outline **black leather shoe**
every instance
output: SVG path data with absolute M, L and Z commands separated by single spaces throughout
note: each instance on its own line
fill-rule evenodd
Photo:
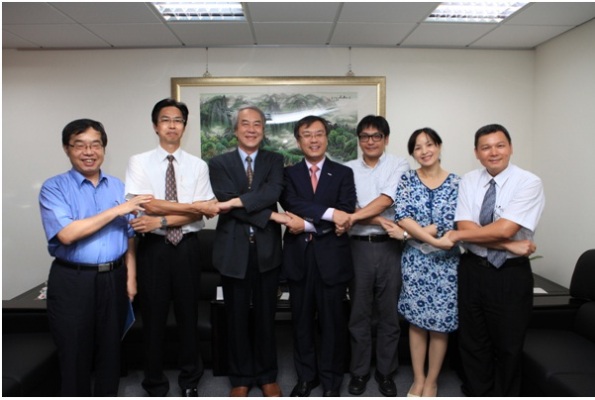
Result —
M 362 376 L 352 376 L 348 386 L 348 392 L 353 395 L 360 395 L 364 393 L 366 389 L 366 385 L 370 377 L 369 373 L 368 375 Z
M 385 376 L 377 372 L 375 374 L 375 378 L 378 383 L 379 390 L 384 396 L 389 397 L 397 397 L 397 391 L 396 386 L 391 376 Z
M 318 379 L 316 379 L 310 382 L 302 381 L 298 381 L 298 382 L 293 389 L 290 395 L 290 397 L 309 397 L 311 390 L 319 385 L 319 383 Z
M 198 393 L 197 388 L 189 388 L 182 391 L 182 397 L 198 397 Z
M 337 390 L 325 390 L 323 393 L 323 397 L 340 397 L 340 392 Z

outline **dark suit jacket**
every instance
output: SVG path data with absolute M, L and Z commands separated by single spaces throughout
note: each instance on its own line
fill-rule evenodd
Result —
M 254 163 L 254 172 L 252 188 L 248 190 L 248 183 L 243 163 L 237 150 L 214 157 L 209 163 L 210 180 L 215 196 L 222 202 L 239 196 L 244 206 L 219 215 L 213 250 L 213 264 L 223 276 L 242 279 L 245 277 L 248 264 L 250 225 L 255 233 L 259 267 L 260 272 L 269 271 L 280 266 L 282 259 L 281 228 L 279 224 L 269 220 L 272 211 L 277 211 L 277 203 L 283 188 L 283 158 L 280 154 L 260 149 Z
M 350 213 L 355 212 L 356 198 L 356 192 L 352 169 L 326 158 L 319 178 L 316 194 L 312 189 L 309 171 L 304 160 L 292 166 L 285 169 L 285 188 L 280 201 L 283 208 L 314 224 L 316 231 L 312 242 L 323 282 L 330 285 L 347 282 L 353 277 L 353 267 L 348 235 L 336 236 L 335 231 L 335 226 L 333 222 L 322 220 L 323 213 L 330 207 Z M 308 241 L 309 233 L 305 232 L 297 235 L 292 234 L 286 231 L 284 237 L 283 265 L 282 274 L 287 280 L 301 281 L 305 274 L 304 255 Z

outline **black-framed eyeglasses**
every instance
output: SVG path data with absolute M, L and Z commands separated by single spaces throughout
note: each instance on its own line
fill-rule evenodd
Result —
M 373 142 L 379 142 L 384 139 L 384 134 L 380 133 L 375 133 L 370 135 L 364 134 L 362 134 L 358 135 L 359 141 L 363 143 L 367 143 L 371 138 Z

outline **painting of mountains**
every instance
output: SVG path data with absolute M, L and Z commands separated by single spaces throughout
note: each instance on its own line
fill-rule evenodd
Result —
M 358 94 L 354 92 L 323 92 L 319 93 L 220 93 L 200 94 L 201 158 L 207 162 L 214 156 L 235 149 L 237 144 L 232 125 L 232 118 L 235 111 L 246 105 L 258 106 L 266 115 L 265 136 L 263 148 L 281 153 L 287 166 L 300 161 L 302 157 L 293 134 L 294 124 L 306 115 L 318 115 L 328 120 L 331 127 L 328 137 L 329 143 L 327 153 L 328 157 L 339 162 L 343 162 L 357 158 L 357 138 L 355 131 L 358 120 L 364 116 L 358 116 L 357 108 Z

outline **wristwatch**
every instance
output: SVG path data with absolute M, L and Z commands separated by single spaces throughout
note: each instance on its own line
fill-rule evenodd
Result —
M 167 221 L 165 216 L 161 216 L 161 227 L 162 229 L 166 229 L 167 227 Z
M 409 233 L 408 235 L 407 231 L 403 231 L 403 241 L 407 241 L 409 238 Z

